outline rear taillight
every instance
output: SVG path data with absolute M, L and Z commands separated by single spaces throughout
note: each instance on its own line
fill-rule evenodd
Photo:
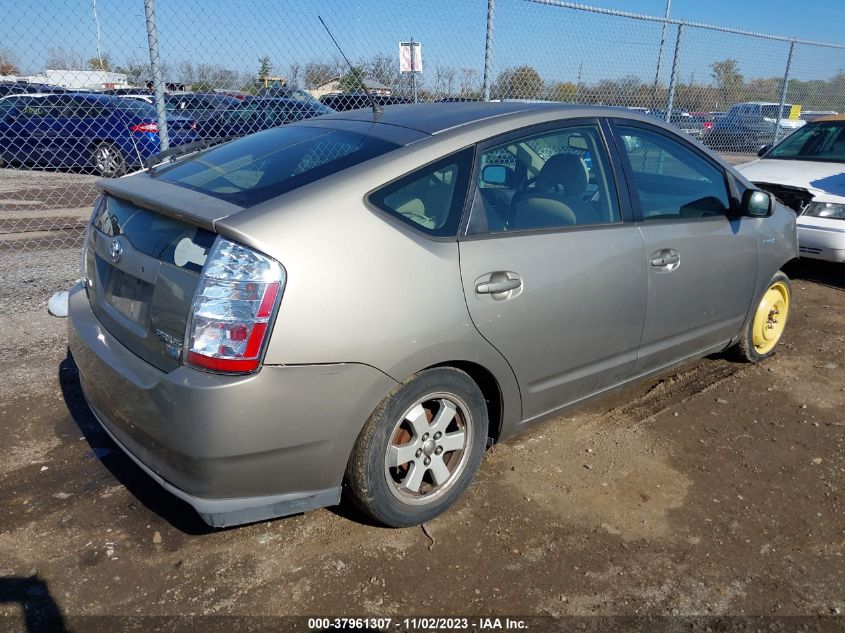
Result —
M 247 373 L 256 370 L 259 366 L 275 313 L 283 292 L 286 278 L 284 269 L 278 262 L 249 248 L 218 237 L 205 264 L 194 299 L 186 335 L 186 363 L 206 370 L 229 373 Z
M 196 131 L 197 126 L 196 121 L 191 121 L 190 123 L 190 127 L 192 131 Z
M 703 128 L 706 130 L 708 130 L 712 128 L 713 126 L 713 122 L 704 122 L 703 124 Z
M 130 130 L 133 132 L 139 132 L 143 133 L 152 132 L 158 132 L 158 127 L 157 123 L 144 123 L 130 126 Z

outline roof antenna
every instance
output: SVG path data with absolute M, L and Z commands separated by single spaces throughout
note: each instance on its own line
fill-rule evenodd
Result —
M 370 92 L 365 83 L 363 75 L 361 78 L 361 86 L 369 100 L 374 115 L 377 115 L 383 112 L 382 108 L 376 101 Z M 350 72 L 354 72 L 354 68 L 344 53 L 337 41 L 320 15 L 318 13 L 318 18 L 345 61 L 349 67 Z

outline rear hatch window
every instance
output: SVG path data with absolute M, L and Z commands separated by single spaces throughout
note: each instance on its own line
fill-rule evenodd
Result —
M 103 195 L 97 201 L 87 244 L 85 270 L 89 302 L 98 319 L 113 336 L 140 357 L 163 371 L 169 371 L 181 365 L 182 344 L 192 300 L 199 276 L 216 236 L 213 232 L 157 213 L 113 196 Z
M 178 185 L 189 188 L 243 207 L 255 205 L 339 171 L 396 149 L 399 145 L 364 134 L 350 131 L 297 125 L 270 129 L 233 141 L 152 171 L 150 176 Z

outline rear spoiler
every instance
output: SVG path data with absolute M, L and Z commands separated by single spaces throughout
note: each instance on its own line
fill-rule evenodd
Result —
M 124 199 L 144 208 L 214 231 L 216 222 L 242 210 L 242 207 L 205 194 L 152 177 L 149 173 L 144 172 L 121 178 L 98 180 L 94 185 L 100 190 L 116 197 Z

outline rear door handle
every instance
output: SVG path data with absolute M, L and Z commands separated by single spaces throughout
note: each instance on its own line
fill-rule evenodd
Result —
M 480 294 L 492 294 L 508 292 L 519 288 L 522 284 L 521 280 L 517 278 L 518 279 L 508 279 L 500 281 L 490 281 L 478 283 L 475 288 L 476 292 Z

